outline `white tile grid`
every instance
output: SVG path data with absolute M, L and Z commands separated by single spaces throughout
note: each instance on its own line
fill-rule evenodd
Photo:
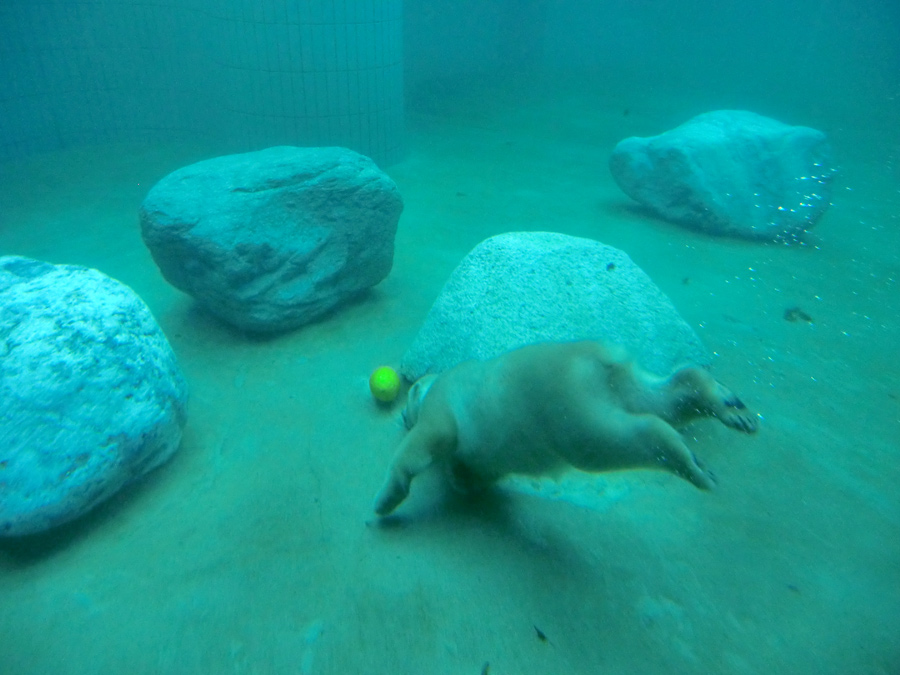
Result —
M 252 0 L 244 0 L 239 3 L 237 14 L 237 22 L 245 24 L 253 23 L 253 8 L 254 4 Z M 245 29 L 245 26 L 241 27 Z
M 324 22 L 324 9 L 322 0 L 308 0 L 308 6 L 309 12 L 307 20 L 311 25 L 317 25 Z
M 350 114 L 354 111 L 350 107 L 350 99 L 351 73 L 348 60 L 348 46 L 347 34 L 349 30 L 347 26 L 342 26 L 338 29 L 343 34 L 339 50 L 338 63 L 338 67 L 336 71 L 340 76 L 337 86 L 338 109 L 346 114 Z
M 338 71 L 347 70 L 347 60 L 346 56 L 347 52 L 345 45 L 347 41 L 346 27 L 342 24 L 334 23 L 328 26 L 328 31 L 331 37 L 331 52 L 328 66 L 331 70 Z
M 303 72 L 296 71 L 291 73 L 292 89 L 292 94 L 294 105 L 294 117 L 298 128 L 305 123 L 305 119 L 310 116 L 309 107 L 305 93 L 303 78 Z
M 66 129 L 54 127 L 55 134 L 66 141 L 85 136 L 92 128 L 95 138 L 114 137 L 119 130 L 183 128 L 188 120 L 202 120 L 185 99 L 205 83 L 209 88 L 205 100 L 220 103 L 219 110 L 209 109 L 208 114 L 237 116 L 248 142 L 269 128 L 279 130 L 272 135 L 301 137 L 308 123 L 310 137 L 353 145 L 370 136 L 369 144 L 384 145 L 386 133 L 395 127 L 397 102 L 379 100 L 384 96 L 396 96 L 403 70 L 388 68 L 400 48 L 399 26 L 383 21 L 386 4 L 363 0 L 354 4 L 339 0 L 334 4 L 287 0 L 286 4 L 268 3 L 259 6 L 251 0 L 239 4 L 223 0 L 215 14 L 194 9 L 177 15 L 171 6 L 155 4 L 107 6 L 107 15 L 97 14 L 99 5 L 67 7 L 61 17 L 53 13 L 59 6 L 39 6 L 37 20 L 54 47 L 19 68 L 52 92 L 48 104 L 69 93 L 65 106 L 46 105 L 43 109 L 55 114 Z M 193 32 L 186 27 L 185 21 L 206 25 L 207 45 L 187 50 L 191 66 L 226 72 L 220 75 L 185 74 L 184 55 L 176 56 L 179 45 Z M 286 26 L 314 13 L 320 23 L 301 25 L 297 31 L 287 30 Z M 72 49 L 72 43 L 110 45 L 102 52 Z M 379 22 L 334 24 L 337 19 L 374 19 L 377 15 Z M 241 90 L 247 76 L 255 84 L 249 97 Z M 213 97 L 213 86 L 232 96 Z M 116 91 L 124 94 L 117 105 L 110 105 Z M 129 44 L 130 48 L 116 54 L 116 44 Z M 130 102 L 129 115 L 115 114 Z M 270 123 L 274 117 L 283 118 L 280 126 Z M 1 147 L 13 145 L 8 139 Z
M 375 55 L 377 67 L 384 68 L 388 62 L 387 55 L 389 35 L 388 29 L 392 26 L 388 22 L 382 21 L 377 21 L 374 25 L 377 36 L 375 43 L 376 55 Z
M 368 113 L 371 105 L 371 81 L 373 78 L 373 73 L 369 68 L 364 68 L 359 71 L 360 101 L 359 109 L 361 125 L 360 130 L 361 134 L 361 138 L 366 139 L 366 143 L 371 142 L 372 129 Z
M 314 75 L 314 82 L 315 90 L 312 97 L 318 102 L 317 111 L 317 117 L 321 120 L 326 119 L 330 114 L 330 108 L 328 98 L 328 89 L 327 72 L 324 70 L 318 70 Z
M 264 14 L 262 5 L 265 0 L 250 0 L 247 15 L 247 21 L 254 23 L 260 23 L 264 22 Z
M 268 33 L 267 26 L 259 22 L 255 22 L 247 27 L 252 37 L 251 40 L 254 58 L 251 62 L 251 69 L 258 73 L 270 72 L 271 68 L 269 62 L 270 49 L 268 45 Z
M 304 24 L 300 26 L 300 60 L 298 65 L 302 72 L 308 72 L 312 70 L 313 38 L 314 27 L 310 24 Z
M 362 71 L 358 68 L 351 68 L 347 73 L 348 101 L 347 109 L 353 113 L 358 113 L 362 110 L 363 96 L 361 90 L 361 85 L 362 79 L 361 75 Z
M 357 4 L 359 0 L 333 0 L 328 7 L 324 19 L 326 23 L 335 24 L 345 24 L 352 19 L 352 7 Z
M 277 11 L 283 0 L 259 0 L 259 4 L 263 6 L 263 20 L 267 25 L 272 25 L 280 22 L 280 18 Z
M 230 22 L 230 32 L 227 38 L 230 40 L 233 59 L 232 67 L 244 71 L 248 70 L 250 66 L 250 52 L 247 45 L 246 34 L 246 24 L 239 19 Z
M 348 23 L 345 27 L 346 35 L 347 57 L 347 67 L 348 71 L 357 71 L 360 66 L 359 42 L 360 28 L 359 24 L 355 23 Z
M 237 20 L 232 19 L 223 22 L 224 28 L 223 39 L 226 47 L 220 56 L 224 61 L 224 65 L 231 69 L 245 69 L 245 53 L 238 38 L 240 26 Z
M 326 37 L 321 23 L 313 26 L 312 34 L 312 60 L 310 64 L 310 68 L 317 73 L 324 71 L 327 66 L 326 57 Z
M 293 125 L 287 122 L 296 119 L 295 104 L 293 96 L 293 83 L 291 73 L 287 71 L 280 71 L 278 74 L 280 88 L 281 104 L 281 117 L 286 129 L 292 129 Z
M 284 112 L 290 122 L 288 126 L 289 130 L 289 135 L 293 142 L 296 142 L 296 122 L 298 115 L 298 105 L 294 90 L 294 54 L 295 50 L 293 42 L 294 37 L 293 28 L 287 20 L 287 8 L 283 6 L 283 36 L 284 44 L 281 52 L 283 60 L 281 64 L 283 90 Z
M 283 22 L 267 25 L 266 28 L 270 34 L 270 63 L 271 69 L 283 73 L 288 73 L 291 69 L 290 44 L 289 26 Z
M 339 73 L 333 70 L 329 70 L 325 72 L 327 92 L 326 97 L 328 104 L 328 117 L 333 118 L 339 116 L 346 111 L 340 106 L 339 89 L 342 82 L 338 79 L 344 77 L 344 73 Z
M 291 25 L 297 25 L 306 22 L 305 9 L 307 5 L 306 0 L 284 0 L 284 2 L 286 13 L 286 21 Z
M 374 12 L 372 0 L 357 0 L 356 4 L 356 21 L 363 24 L 371 24 L 374 20 Z
M 315 82 L 316 74 L 308 70 L 303 72 L 303 84 L 302 95 L 304 96 L 307 112 L 306 118 L 307 122 L 319 118 L 319 102 L 316 96 L 316 87 Z

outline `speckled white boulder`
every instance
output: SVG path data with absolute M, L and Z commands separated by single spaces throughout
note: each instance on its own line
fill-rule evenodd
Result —
M 179 445 L 185 420 L 186 385 L 170 346 L 145 304 L 127 287 L 97 271 L 77 266 L 56 265 L 20 257 L 1 257 L 0 262 L 0 506 L 0 537 L 38 533 L 76 518 L 170 458 Z
M 425 322 L 401 362 L 401 373 L 412 381 L 429 372 L 441 372 L 467 359 L 488 359 L 515 348 L 535 342 L 597 339 L 625 346 L 640 364 L 652 372 L 665 373 L 685 361 L 708 366 L 710 358 L 695 332 L 681 317 L 668 298 L 624 252 L 596 241 L 550 232 L 520 232 L 493 236 L 476 246 L 453 272 L 426 317 Z
M 824 133 L 808 127 L 788 125 L 747 111 L 721 110 L 702 114 L 659 136 L 626 138 L 617 145 L 610 159 L 610 170 L 615 180 L 626 194 L 662 218 L 707 232 L 766 240 L 793 240 L 815 225 L 830 206 L 830 184 L 833 173 L 831 150 Z
M 303 148 L 283 146 L 248 153 L 218 157 L 185 167 L 163 178 L 150 191 L 139 210 L 143 238 L 165 278 L 176 287 L 193 296 L 209 312 L 240 329 L 257 332 L 283 331 L 308 323 L 385 279 L 392 267 L 394 239 L 403 204 L 395 184 L 370 159 L 345 148 Z

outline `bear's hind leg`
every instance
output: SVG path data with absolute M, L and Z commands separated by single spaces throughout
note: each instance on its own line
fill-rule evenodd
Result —
M 748 409 L 738 396 L 727 387 L 716 380 L 709 372 L 689 365 L 678 370 L 668 379 L 666 397 L 676 402 L 663 416 L 676 425 L 696 417 L 709 416 L 717 418 L 726 426 L 747 433 L 757 432 L 758 424 L 757 416 Z
M 661 469 L 674 474 L 690 482 L 696 487 L 703 490 L 710 490 L 716 488 L 716 481 L 713 475 L 699 464 L 698 459 L 685 443 L 680 433 L 658 417 L 650 415 L 639 415 L 635 423 L 644 445 L 650 452 L 648 467 Z
M 649 414 L 635 415 L 623 412 L 613 413 L 605 411 L 603 415 L 596 415 L 589 426 L 585 428 L 585 436 L 565 452 L 564 457 L 575 468 L 590 472 L 600 472 L 621 469 L 644 468 L 665 470 L 687 480 L 700 489 L 708 490 L 715 487 L 715 478 L 702 468 L 693 454 L 675 429 L 657 416 Z
M 713 415 L 725 425 L 736 430 L 751 434 L 756 432 L 758 428 L 758 420 L 756 415 L 750 411 L 737 395 L 716 380 L 712 397 Z

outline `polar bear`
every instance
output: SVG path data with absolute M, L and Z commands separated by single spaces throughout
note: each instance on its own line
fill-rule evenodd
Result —
M 593 341 L 531 344 L 486 361 L 468 361 L 440 374 L 423 376 L 411 387 L 404 416 L 409 431 L 398 448 L 384 484 L 375 499 L 374 510 L 380 517 L 390 514 L 407 497 L 412 479 L 435 463 L 446 468 L 454 485 L 463 489 L 487 485 L 508 474 L 553 475 L 571 467 L 590 473 L 633 468 L 654 468 L 668 471 L 703 489 L 714 488 L 715 478 L 699 464 L 675 427 L 699 417 L 715 417 L 727 426 L 749 434 L 757 431 L 757 419 L 737 396 L 702 369 L 694 366 L 680 367 L 667 377 L 658 377 L 637 367 L 620 348 Z

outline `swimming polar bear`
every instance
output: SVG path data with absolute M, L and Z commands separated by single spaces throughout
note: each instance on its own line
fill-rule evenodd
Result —
M 749 434 L 757 431 L 757 419 L 737 396 L 702 369 L 692 366 L 680 367 L 667 377 L 657 377 L 637 367 L 622 349 L 591 341 L 531 344 L 487 361 L 466 361 L 443 373 L 423 376 L 411 387 L 404 416 L 409 431 L 398 448 L 384 484 L 375 499 L 374 510 L 380 517 L 390 514 L 407 497 L 412 479 L 435 463 L 449 469 L 451 481 L 460 488 L 489 484 L 508 474 L 552 475 L 571 467 L 592 473 L 631 468 L 653 468 L 668 471 L 703 489 L 714 488 L 715 478 L 701 467 L 675 427 L 698 417 L 715 417 L 727 426 Z

